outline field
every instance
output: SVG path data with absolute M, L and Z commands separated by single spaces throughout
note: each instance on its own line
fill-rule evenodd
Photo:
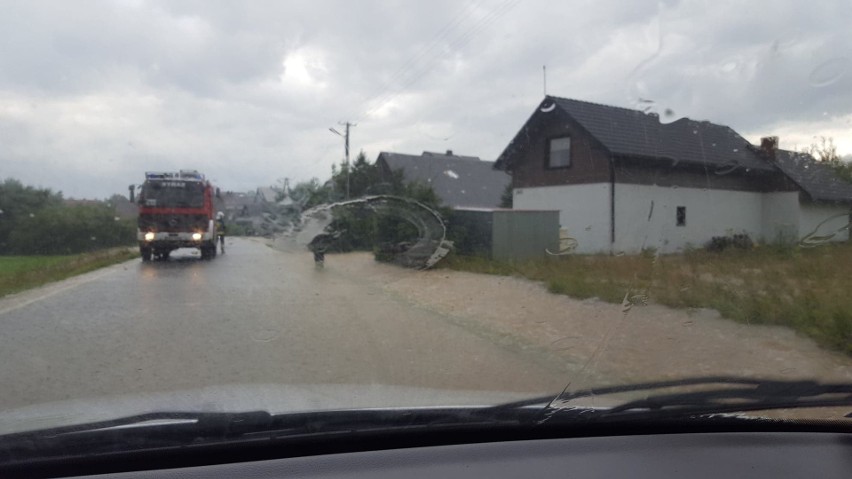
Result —
M 114 248 L 96 252 L 62 256 L 0 256 L 0 297 L 13 293 L 63 279 L 136 257 L 137 253 L 131 248 Z
M 442 263 L 442 267 L 481 273 L 518 276 L 544 282 L 551 292 L 581 299 L 595 297 L 608 302 L 621 303 L 628 309 L 632 303 L 649 301 L 676 308 L 713 308 L 727 318 L 746 323 L 783 325 L 814 339 L 822 346 L 852 355 L 852 244 L 822 245 L 812 249 L 760 247 L 750 250 L 729 250 L 720 253 L 693 251 L 680 255 L 609 256 L 605 255 L 552 257 L 539 260 L 509 263 L 474 257 L 451 256 Z

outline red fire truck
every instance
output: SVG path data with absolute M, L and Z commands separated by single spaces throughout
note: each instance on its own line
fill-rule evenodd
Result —
M 139 210 L 137 235 L 142 261 L 149 261 L 153 258 L 162 260 L 167 259 L 171 252 L 179 248 L 199 248 L 202 259 L 213 259 L 216 255 L 216 229 L 214 217 L 213 188 L 203 175 L 193 170 L 182 170 L 178 172 L 147 172 L 138 197 Z

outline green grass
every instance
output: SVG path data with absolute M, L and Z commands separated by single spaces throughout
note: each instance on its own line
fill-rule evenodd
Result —
M 441 267 L 480 273 L 517 276 L 544 282 L 550 292 L 582 298 L 596 297 L 609 302 L 620 303 L 627 298 L 647 296 L 650 301 L 675 308 L 710 308 L 718 310 L 724 317 L 749 324 L 767 324 L 787 326 L 815 340 L 822 346 L 852 355 L 852 244 L 844 243 L 805 249 L 759 247 L 749 251 L 731 250 L 720 253 L 694 251 L 681 255 L 657 256 L 652 255 L 622 256 L 597 255 L 556 257 L 509 263 L 471 257 L 451 256 L 441 263 Z
M 0 297 L 13 293 L 36 287 L 48 283 L 64 279 L 136 257 L 139 253 L 129 248 L 114 248 L 95 252 L 63 256 L 0 256 Z

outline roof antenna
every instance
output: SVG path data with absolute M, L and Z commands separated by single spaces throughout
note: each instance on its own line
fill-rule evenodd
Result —
M 543 90 L 544 96 L 547 96 L 547 84 L 546 69 L 546 65 L 543 65 Z

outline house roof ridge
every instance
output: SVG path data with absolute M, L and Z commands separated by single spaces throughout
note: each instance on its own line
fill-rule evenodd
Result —
M 680 122 L 688 122 L 698 124 L 707 124 L 720 127 L 724 127 L 736 132 L 731 126 L 725 124 L 719 123 L 704 119 L 697 119 L 684 116 L 670 122 L 661 122 L 656 114 L 652 115 L 642 110 L 638 109 L 590 101 L 576 99 L 551 95 L 546 95 L 547 98 L 557 101 L 565 101 L 617 110 L 643 115 L 653 118 L 656 117 L 658 122 L 661 127 L 665 128 Z
M 602 103 L 583 100 L 576 99 L 551 95 L 546 95 L 546 99 L 547 98 L 558 101 L 568 101 L 590 105 L 615 109 L 624 110 L 634 113 L 644 114 L 647 115 L 647 113 L 640 110 L 620 106 L 612 105 Z
M 442 161 L 453 160 L 469 162 L 494 163 L 494 160 L 486 160 L 478 156 L 462 155 L 447 155 L 444 153 L 424 151 L 420 154 L 403 153 L 387 151 L 381 151 L 378 155 L 394 155 L 408 157 L 416 159 L 433 159 Z

